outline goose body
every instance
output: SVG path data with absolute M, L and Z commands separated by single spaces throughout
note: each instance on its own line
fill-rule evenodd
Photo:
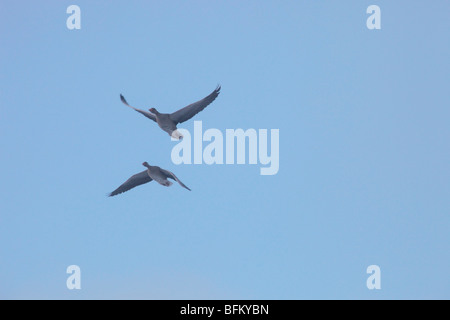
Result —
M 183 108 L 177 111 L 170 114 L 166 113 L 162 113 L 158 112 L 155 108 L 152 108 L 147 111 L 136 108 L 128 104 L 128 103 L 122 94 L 120 96 L 122 102 L 127 106 L 131 108 L 157 123 L 160 128 L 166 132 L 173 138 L 178 139 L 182 139 L 182 135 L 177 129 L 177 125 L 186 121 L 190 119 L 198 113 L 203 110 L 216 99 L 220 92 L 220 84 L 213 92 L 206 97 Z
M 125 192 L 140 185 L 153 181 L 153 180 L 164 186 L 168 187 L 173 184 L 168 178 L 172 179 L 176 181 L 184 188 L 190 191 L 192 190 L 185 185 L 171 172 L 167 170 L 161 168 L 157 166 L 151 166 L 146 162 L 142 163 L 147 169 L 139 173 L 132 176 L 125 182 L 115 190 L 108 195 L 111 197 Z

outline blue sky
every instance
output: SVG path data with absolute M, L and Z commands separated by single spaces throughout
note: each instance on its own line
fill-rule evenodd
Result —
M 450 26 L 448 1 L 325 1 L 220 1 L 43 1 L 32 3 L 0 2 L 0 147 L 2 151 L 0 181 L 0 299 L 316 299 L 450 299 L 450 215 L 450 155 L 449 142 Z M 173 165 L 169 154 L 176 143 L 146 118 L 125 107 L 119 100 L 120 92 L 135 106 L 172 112 L 209 94 L 219 82 L 223 90 L 217 100 L 194 119 L 202 120 L 204 129 L 280 129 L 280 170 L 275 176 L 260 176 L 259 165 Z M 144 160 L 174 172 L 193 192 L 174 186 L 167 188 L 151 183 L 112 199 L 105 196 L 133 174 L 142 171 Z M 66 289 L 66 268 L 73 263 L 81 267 L 81 291 Z M 366 8 L 373 3 L 381 6 L 381 30 L 366 29 Z M 73 3 L 81 7 L 81 30 L 66 29 L 66 8 Z M 366 268 L 371 264 L 380 265 L 382 290 L 368 290 Z M 182 126 L 192 131 L 193 120 Z

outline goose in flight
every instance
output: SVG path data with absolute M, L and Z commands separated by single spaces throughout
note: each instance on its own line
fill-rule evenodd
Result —
M 122 94 L 120 94 L 121 101 L 127 106 L 131 108 L 140 113 L 146 117 L 156 122 L 160 128 L 169 134 L 172 138 L 179 139 L 183 138 L 179 131 L 177 129 L 177 124 L 182 123 L 190 119 L 198 113 L 203 110 L 216 99 L 220 92 L 221 87 L 219 84 L 216 89 L 210 94 L 206 97 L 183 108 L 177 111 L 170 114 L 162 113 L 158 112 L 155 108 L 151 108 L 147 111 L 136 108 L 128 104 L 128 103 Z
M 133 188 L 146 183 L 150 182 L 154 180 L 160 184 L 167 187 L 171 186 L 173 183 L 167 179 L 169 178 L 176 181 L 183 187 L 190 191 L 192 190 L 185 185 L 171 172 L 163 169 L 157 166 L 150 166 L 146 161 L 142 165 L 148 169 L 132 176 L 125 182 L 115 190 L 108 195 L 110 197 L 123 193 Z

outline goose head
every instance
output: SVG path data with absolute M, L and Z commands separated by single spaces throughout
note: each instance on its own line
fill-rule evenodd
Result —
M 149 162 L 143 162 L 142 165 L 148 168 L 151 166 L 147 163 Z

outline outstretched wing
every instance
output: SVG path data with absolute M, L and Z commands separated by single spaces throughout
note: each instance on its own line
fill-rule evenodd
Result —
M 161 169 L 161 172 L 166 175 L 167 178 L 170 178 L 176 181 L 183 187 L 190 191 L 192 190 L 185 185 L 171 172 L 167 170 Z
M 198 113 L 203 110 L 216 99 L 220 92 L 221 87 L 219 84 L 216 89 L 212 93 L 206 97 L 179 110 L 171 114 L 170 113 L 170 117 L 176 124 L 184 122 L 188 120 Z
M 115 190 L 109 194 L 109 197 L 111 197 L 125 192 L 133 188 L 138 186 L 149 182 L 153 180 L 152 179 L 148 174 L 147 170 L 144 171 L 134 175 L 128 179 L 128 180 Z
M 120 94 L 120 98 L 123 103 L 127 106 L 142 114 L 148 118 L 156 122 L 156 118 L 154 114 L 150 112 L 139 109 L 136 108 L 128 104 L 128 103 L 122 94 Z

